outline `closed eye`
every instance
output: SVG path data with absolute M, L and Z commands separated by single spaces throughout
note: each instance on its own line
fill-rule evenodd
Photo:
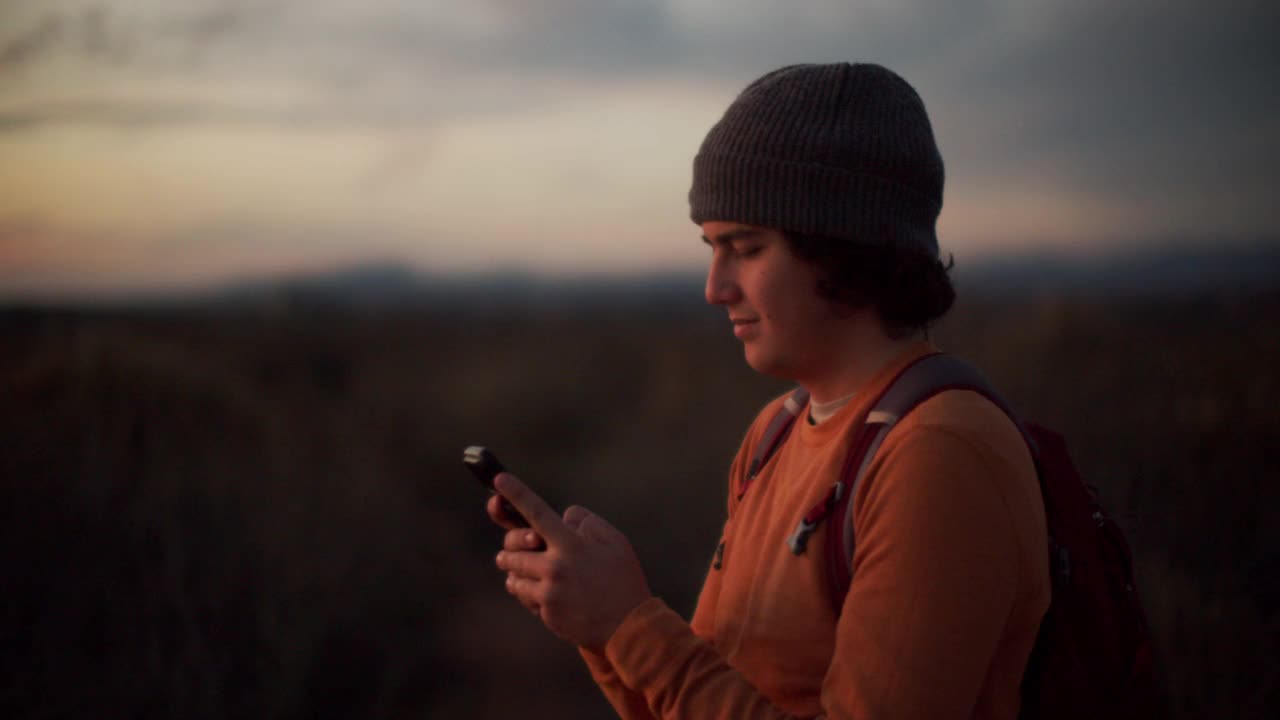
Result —
M 702 236 L 702 240 L 715 252 L 722 250 L 732 257 L 746 259 L 759 255 L 769 244 L 765 231 L 759 228 L 739 227 L 720 234 L 714 237 Z

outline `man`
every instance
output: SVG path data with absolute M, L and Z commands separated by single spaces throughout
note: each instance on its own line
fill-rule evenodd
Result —
M 938 252 L 934 225 L 942 202 L 943 167 L 922 102 L 905 80 L 875 64 L 782 67 L 748 85 L 710 132 L 695 159 L 690 212 L 712 252 L 705 299 L 724 308 L 751 368 L 801 384 L 812 398 L 790 435 L 743 493 L 749 460 L 784 398 L 777 398 L 755 419 L 731 468 L 724 539 L 689 624 L 651 595 L 629 542 L 603 519 L 575 506 L 559 518 L 514 477 L 500 476 L 497 488 L 531 521 L 532 529 L 510 531 L 497 558 L 511 593 L 559 636 L 578 645 L 597 683 L 623 718 L 1013 718 L 1018 714 L 1020 681 L 1049 597 L 1044 511 L 1030 454 L 1014 424 L 995 405 L 972 391 L 944 391 L 921 404 L 889 432 L 853 496 L 850 520 L 856 530 L 852 583 L 837 613 L 825 586 L 822 552 L 792 552 L 786 543 L 800 517 L 822 500 L 840 473 L 855 425 L 898 371 L 934 348 L 924 339 L 927 327 L 950 307 L 954 294 Z M 820 548 L 830 527 L 818 526 L 808 544 Z M 494 498 L 489 513 L 510 528 Z

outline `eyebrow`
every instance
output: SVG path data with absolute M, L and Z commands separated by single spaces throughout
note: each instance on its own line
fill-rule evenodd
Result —
M 720 234 L 713 238 L 710 238 L 705 235 L 701 238 L 704 243 L 710 246 L 729 243 L 738 240 L 747 239 L 761 235 L 766 232 L 762 229 L 742 227 L 730 230 Z

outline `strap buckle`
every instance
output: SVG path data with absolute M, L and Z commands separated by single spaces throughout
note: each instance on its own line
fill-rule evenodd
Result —
M 793 554 L 798 556 L 804 553 L 809 538 L 820 523 L 830 514 L 836 503 L 840 501 L 843 496 L 845 488 L 842 480 L 834 483 L 827 495 L 801 519 L 792 535 L 787 539 L 787 545 Z
M 817 527 L 817 523 L 809 521 L 807 518 L 802 518 L 791 536 L 787 539 L 787 544 L 792 553 L 797 556 L 802 555 L 805 551 L 808 540 L 810 536 Z

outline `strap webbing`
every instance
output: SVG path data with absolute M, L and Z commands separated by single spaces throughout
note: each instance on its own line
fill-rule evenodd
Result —
M 738 500 L 742 498 L 759 472 L 780 446 L 789 434 L 797 417 L 808 402 L 809 392 L 803 388 L 797 388 L 787 399 L 771 420 L 757 446 L 750 462 L 747 474 L 738 490 Z
M 855 529 L 851 516 L 851 506 L 858 487 L 878 449 L 891 429 L 914 408 L 935 395 L 948 390 L 970 390 L 978 393 L 1000 408 L 1014 423 L 1028 445 L 1034 459 L 1038 454 L 1038 448 L 1034 440 L 981 372 L 961 359 L 942 353 L 922 357 L 907 367 L 891 382 L 857 430 L 841 481 L 845 486 L 841 501 L 833 510 L 830 520 L 834 527 L 842 527 L 841 534 L 829 533 L 827 545 L 828 582 L 834 608 L 838 615 L 852 580 L 852 564 L 855 545 Z M 856 471 L 850 476 L 847 469 L 856 467 Z

